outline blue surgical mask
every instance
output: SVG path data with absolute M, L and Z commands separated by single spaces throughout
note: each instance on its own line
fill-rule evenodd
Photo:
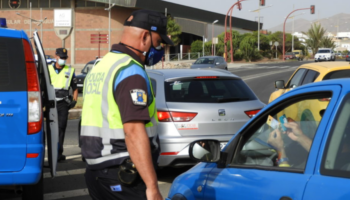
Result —
M 164 48 L 163 50 L 162 46 L 154 47 L 153 44 L 151 33 L 150 31 L 151 41 L 151 45 L 150 50 L 146 53 L 145 58 L 146 56 L 145 65 L 150 66 L 157 64 L 162 58 L 164 54 Z
M 64 66 L 66 64 L 66 60 L 60 59 L 59 58 L 58 63 L 60 66 Z

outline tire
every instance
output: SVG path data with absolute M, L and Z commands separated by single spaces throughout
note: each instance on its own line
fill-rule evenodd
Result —
M 23 187 L 22 200 L 43 200 L 44 198 L 43 192 L 44 194 L 43 187 L 43 174 L 42 174 L 40 179 L 38 183 L 34 185 L 24 185 Z

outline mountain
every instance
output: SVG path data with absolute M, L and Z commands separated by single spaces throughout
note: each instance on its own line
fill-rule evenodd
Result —
M 350 14 L 345 13 L 341 13 L 328 18 L 324 18 L 317 20 L 311 21 L 304 19 L 295 19 L 294 24 L 294 32 L 305 32 L 311 27 L 312 23 L 320 23 L 322 26 L 324 28 L 329 32 L 336 34 L 338 32 L 350 32 Z M 286 24 L 285 29 L 287 33 L 292 33 L 293 19 L 289 19 Z M 283 24 L 281 24 L 277 26 L 270 29 L 267 30 L 273 32 L 279 31 L 283 31 Z M 339 24 L 339 29 L 338 27 Z

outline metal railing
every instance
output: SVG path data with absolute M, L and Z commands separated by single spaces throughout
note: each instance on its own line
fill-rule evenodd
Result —
M 187 53 L 167 54 L 164 55 L 165 61 L 180 61 L 191 60 L 195 60 L 201 57 L 207 55 L 211 55 L 210 51 L 203 54 L 203 53 L 195 52 L 197 53 Z

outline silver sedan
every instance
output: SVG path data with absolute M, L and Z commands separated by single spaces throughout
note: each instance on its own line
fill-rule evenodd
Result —
M 189 159 L 188 146 L 190 142 L 201 139 L 215 139 L 221 141 L 222 147 L 226 144 L 233 135 L 248 121 L 265 106 L 256 96 L 241 78 L 225 70 L 215 69 L 169 69 L 165 70 L 149 70 L 147 71 L 151 80 L 152 86 L 156 96 L 156 103 L 159 122 L 158 127 L 158 131 L 161 147 L 161 154 L 159 158 L 159 166 L 175 166 L 194 165 L 193 161 Z

